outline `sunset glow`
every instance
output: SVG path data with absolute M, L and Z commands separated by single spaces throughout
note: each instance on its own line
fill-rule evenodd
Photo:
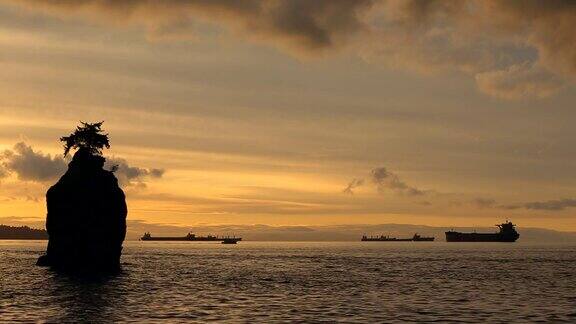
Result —
M 257 225 L 426 224 L 436 226 L 490 226 L 510 218 L 520 226 L 576 231 L 575 140 L 576 98 L 575 11 L 532 2 L 522 6 L 503 1 L 445 1 L 440 14 L 431 9 L 426 18 L 413 1 L 376 1 L 292 2 L 296 9 L 250 1 L 170 1 L 172 7 L 149 1 L 118 5 L 113 1 L 4 1 L 0 6 L 0 152 L 0 223 L 37 225 L 46 219 L 45 192 L 59 177 L 64 161 L 59 138 L 73 130 L 80 121 L 103 121 L 113 146 L 103 154 L 127 165 L 118 171 L 128 199 L 128 221 L 186 226 L 234 224 Z M 520 22 L 533 19 L 532 11 L 541 13 L 530 27 Z M 308 22 L 296 27 L 299 18 Z M 292 10 L 307 14 L 292 16 Z

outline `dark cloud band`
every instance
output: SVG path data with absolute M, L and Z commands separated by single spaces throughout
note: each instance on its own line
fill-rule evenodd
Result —
M 428 73 L 439 71 L 458 71 L 472 76 L 476 81 L 479 90 L 489 95 L 506 99 L 541 98 L 553 95 L 572 82 L 576 76 L 576 3 L 571 0 L 526 1 L 504 0 L 353 0 L 262 0 L 149 0 L 145 1 L 79 0 L 75 1 L 55 0 L 20 0 L 13 3 L 63 17 L 89 16 L 118 25 L 133 24 L 144 26 L 153 37 L 184 38 L 195 35 L 198 23 L 215 24 L 251 40 L 282 48 L 293 54 L 301 56 L 318 56 L 343 48 L 359 55 L 369 62 Z

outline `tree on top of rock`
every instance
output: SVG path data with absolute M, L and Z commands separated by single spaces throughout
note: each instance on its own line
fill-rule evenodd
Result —
M 102 122 L 90 123 L 81 122 L 82 126 L 77 126 L 76 130 L 68 136 L 61 137 L 60 141 L 64 142 L 64 156 L 67 156 L 71 149 L 84 149 L 94 155 L 102 155 L 103 147 L 110 148 L 108 134 L 104 134 L 101 128 L 103 121 Z

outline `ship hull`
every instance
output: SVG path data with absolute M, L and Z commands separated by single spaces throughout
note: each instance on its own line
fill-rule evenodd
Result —
M 447 242 L 510 242 L 508 243 L 515 242 L 519 237 L 519 235 L 504 235 L 497 233 L 468 233 L 454 232 L 450 231 L 445 233 Z
M 429 238 L 424 238 L 414 239 L 410 238 L 406 239 L 388 238 L 366 238 L 361 239 L 361 241 L 370 242 L 409 242 L 416 241 L 414 242 L 423 241 L 434 241 L 433 237 Z
M 373 242 L 402 242 L 413 241 L 413 239 L 362 239 L 362 241 Z
M 154 237 L 150 238 L 141 238 L 142 241 L 222 241 L 222 239 L 214 238 L 197 238 L 177 237 Z
M 423 241 L 427 242 L 434 241 L 434 237 L 429 237 L 431 238 L 425 238 L 413 239 L 413 241 Z
M 241 238 L 233 238 L 211 237 L 194 237 L 196 236 L 190 237 L 149 237 L 145 236 L 140 239 L 142 241 L 170 241 L 193 242 L 221 242 L 225 244 L 235 244 L 243 239 Z

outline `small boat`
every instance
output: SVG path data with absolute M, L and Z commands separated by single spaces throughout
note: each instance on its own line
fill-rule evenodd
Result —
M 397 242 L 418 241 L 434 241 L 434 237 L 423 237 L 418 234 L 413 234 L 415 235 L 411 238 L 398 238 L 381 235 L 382 236 L 371 236 L 369 237 L 365 235 L 362 237 L 361 241 L 386 241 Z
M 435 238 L 433 237 L 423 237 L 417 234 L 414 235 L 412 240 L 415 241 L 434 241 Z
M 241 238 L 224 238 L 221 243 L 222 244 L 237 244 L 237 242 L 241 240 Z

